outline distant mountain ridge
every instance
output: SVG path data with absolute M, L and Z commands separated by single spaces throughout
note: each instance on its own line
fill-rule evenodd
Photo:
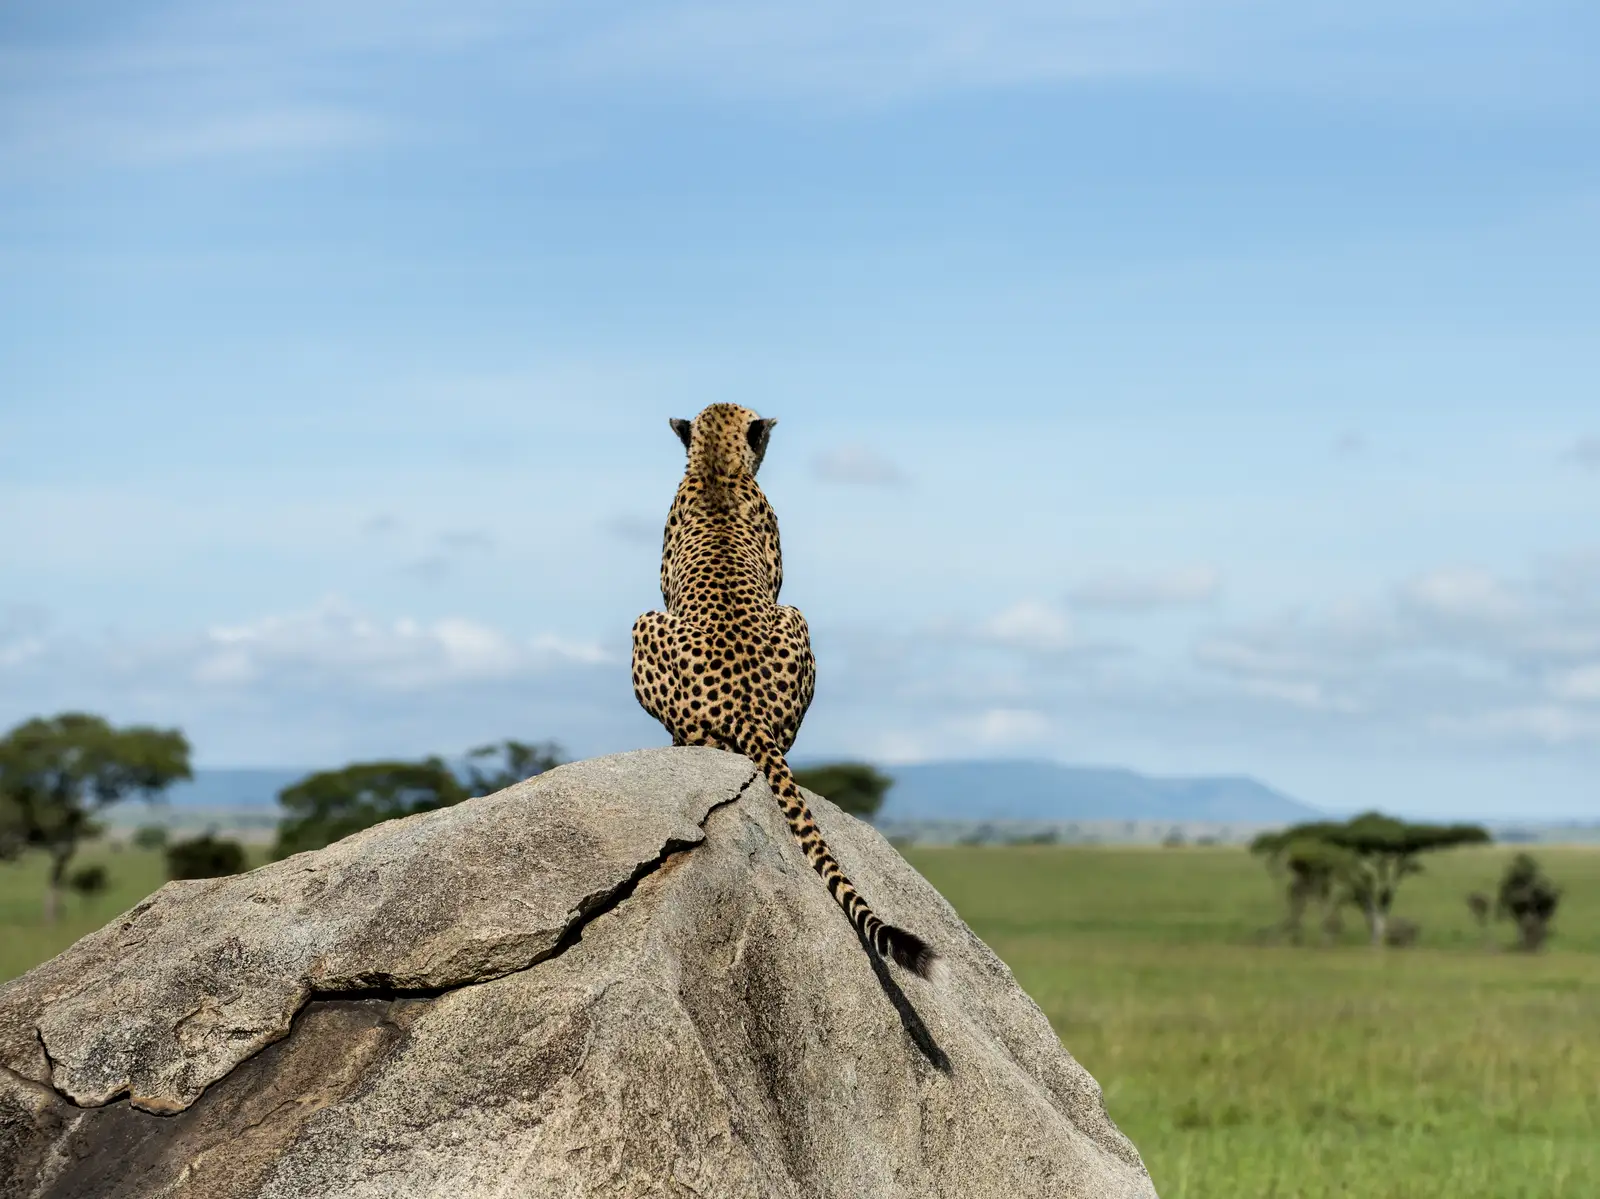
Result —
M 884 768 L 895 780 L 879 817 L 885 820 L 1175 820 L 1273 824 L 1320 818 L 1326 815 L 1247 776 L 1164 778 L 1147 776 L 1124 768 L 1067 766 L 1046 761 L 978 760 L 926 763 Z M 200 768 L 192 781 L 173 786 L 166 797 L 174 806 L 215 809 L 273 808 L 279 792 L 316 768 Z
M 878 818 L 882 820 L 1043 820 L 1047 821 L 1160 820 L 1274 824 L 1321 818 L 1327 815 L 1247 776 L 1164 778 L 1147 776 L 1124 768 L 1067 766 L 1045 761 L 994 760 L 926 763 L 885 768 L 895 780 Z

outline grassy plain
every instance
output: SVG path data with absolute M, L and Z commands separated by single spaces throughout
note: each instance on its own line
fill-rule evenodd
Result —
M 1101 1082 L 1110 1114 L 1138 1145 L 1164 1199 L 1589 1199 L 1600 1194 L 1600 851 L 1544 848 L 1537 855 L 1566 891 L 1551 951 L 1536 958 L 1487 950 L 1462 901 L 1467 890 L 1490 890 L 1510 850 L 1463 850 L 1433 858 L 1423 876 L 1406 881 L 1396 911 L 1424 927 L 1418 949 L 1372 952 L 1353 926 L 1342 946 L 1302 949 L 1260 943 L 1260 933 L 1280 917 L 1277 895 L 1260 864 L 1238 849 L 994 848 L 911 849 L 907 855 L 1010 966 L 1073 1052 Z M 0 980 L 16 975 L 133 904 L 163 881 L 159 854 L 97 846 L 83 859 L 107 865 L 112 888 L 98 898 L 69 900 L 67 919 L 50 930 L 38 924 L 44 865 L 38 860 L 0 867 Z
M 1281 917 L 1266 871 L 1241 850 L 1037 848 L 911 849 L 907 855 L 1010 966 L 1071 1050 L 1103 1085 L 1108 1111 L 1139 1148 L 1164 1199 L 1556 1199 L 1600 1196 L 1600 851 L 1544 848 L 1537 855 L 1566 891 L 1552 950 L 1536 958 L 1488 950 L 1463 901 L 1466 891 L 1491 889 L 1509 850 L 1464 850 L 1430 859 L 1425 875 L 1406 881 L 1396 911 L 1423 925 L 1420 948 L 1373 952 L 1351 927 L 1348 942 L 1329 949 L 1259 944 L 1259 933 Z

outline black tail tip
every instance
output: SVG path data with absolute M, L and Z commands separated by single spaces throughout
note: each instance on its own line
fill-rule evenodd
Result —
M 887 925 L 884 930 L 887 936 L 890 955 L 896 963 L 923 978 L 937 983 L 943 982 L 948 973 L 945 961 L 941 955 L 918 936 L 903 929 Z

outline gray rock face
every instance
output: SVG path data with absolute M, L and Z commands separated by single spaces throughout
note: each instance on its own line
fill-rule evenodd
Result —
M 44 1199 L 185 1196 L 213 1199 L 666 1196 L 766 1199 L 1154 1197 L 1137 1152 L 1104 1113 L 1098 1084 L 1069 1056 L 1005 967 L 876 832 L 813 796 L 813 809 L 842 865 L 886 918 L 916 930 L 946 955 L 951 977 L 937 986 L 884 965 L 864 948 L 793 842 L 769 790 L 744 758 L 704 749 L 661 749 L 572 764 L 492 796 L 371 829 L 332 846 L 232 878 L 174 884 L 0 991 L 0 1194 Z

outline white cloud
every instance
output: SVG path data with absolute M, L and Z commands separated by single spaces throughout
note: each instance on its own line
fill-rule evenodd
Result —
M 1302 710 L 1360 717 L 1389 733 L 1552 745 L 1600 743 L 1600 720 L 1589 706 L 1600 699 L 1600 573 L 1583 569 L 1584 558 L 1552 563 L 1528 578 L 1505 578 L 1479 568 L 1442 568 L 1407 579 L 1374 601 L 1291 615 L 1207 634 L 1195 642 L 1192 660 L 1202 671 L 1246 694 Z
M 601 646 L 545 635 L 521 641 L 496 629 L 456 616 L 427 623 L 405 618 L 384 621 L 356 612 L 335 599 L 309 610 L 211 630 L 198 646 L 192 676 L 201 683 L 235 686 L 286 674 L 387 688 L 418 689 L 453 682 L 507 678 L 532 673 L 557 662 L 596 664 L 610 660 Z
M 0 608 L 0 670 L 10 667 L 16 667 L 42 655 L 47 647 L 48 618 L 42 610 L 30 606 L 14 605 Z
M 5 641 L 0 641 L 0 668 L 19 665 L 38 656 L 44 651 L 45 643 L 39 636 L 24 636 Z
M 1440 730 L 1459 739 L 1471 741 L 1486 738 L 1504 742 L 1536 742 L 1555 747 L 1600 742 L 1600 715 L 1576 711 L 1557 705 L 1544 704 L 1491 710 L 1462 717 L 1440 717 L 1434 722 Z
M 982 634 L 987 639 L 1020 649 L 1038 652 L 1057 652 L 1072 648 L 1077 644 L 1069 616 L 1061 610 L 1036 600 L 1022 600 L 997 614 L 982 626 Z
M 815 476 L 826 482 L 875 486 L 892 486 L 905 482 L 904 476 L 894 464 L 867 447 L 853 444 L 836 447 L 818 454 L 812 462 Z
M 1520 614 L 1518 601 L 1502 582 L 1482 569 L 1452 568 L 1434 571 L 1415 578 L 1402 585 L 1399 592 L 1403 602 L 1425 616 L 1443 620 L 1484 624 L 1501 624 L 1513 620 Z
M 1600 661 L 1559 674 L 1551 682 L 1551 692 L 1561 699 L 1577 702 L 1600 702 Z
M 1324 683 L 1316 681 L 1295 681 L 1270 678 L 1248 677 L 1240 681 L 1240 688 L 1248 694 L 1282 702 L 1297 708 L 1315 711 L 1355 712 L 1360 708 L 1354 701 L 1332 696 Z
M 894 765 L 914 763 L 928 760 L 936 755 L 941 740 L 924 732 L 909 732 L 902 730 L 891 730 L 872 737 L 860 752 L 873 761 Z
M 1007 748 L 1044 742 L 1050 737 L 1052 726 L 1049 717 L 1041 711 L 1023 708 L 992 708 L 981 713 L 970 725 L 972 734 L 981 746 L 996 748 Z
M 306 609 L 230 623 L 188 636 L 107 636 L 93 640 L 32 632 L 27 654 L 6 654 L 7 638 L 0 635 L 0 723 L 44 712 L 71 709 L 99 710 L 114 719 L 176 724 L 188 732 L 200 761 L 223 764 L 335 762 L 363 756 L 438 753 L 502 736 L 551 737 L 593 752 L 658 743 L 657 730 L 632 700 L 622 644 L 613 647 L 549 631 L 525 636 L 459 615 L 426 620 L 376 616 L 334 598 Z
M 614 661 L 616 657 L 597 644 L 560 637 L 550 634 L 540 634 L 532 639 L 530 646 L 535 656 L 535 662 L 566 662 L 593 665 L 608 663 Z
M 1067 596 L 1074 605 L 1082 608 L 1131 611 L 1142 611 L 1207 603 L 1216 597 L 1220 584 L 1220 573 L 1210 565 L 1195 565 L 1161 572 L 1120 572 L 1107 574 L 1086 580 L 1070 590 Z

